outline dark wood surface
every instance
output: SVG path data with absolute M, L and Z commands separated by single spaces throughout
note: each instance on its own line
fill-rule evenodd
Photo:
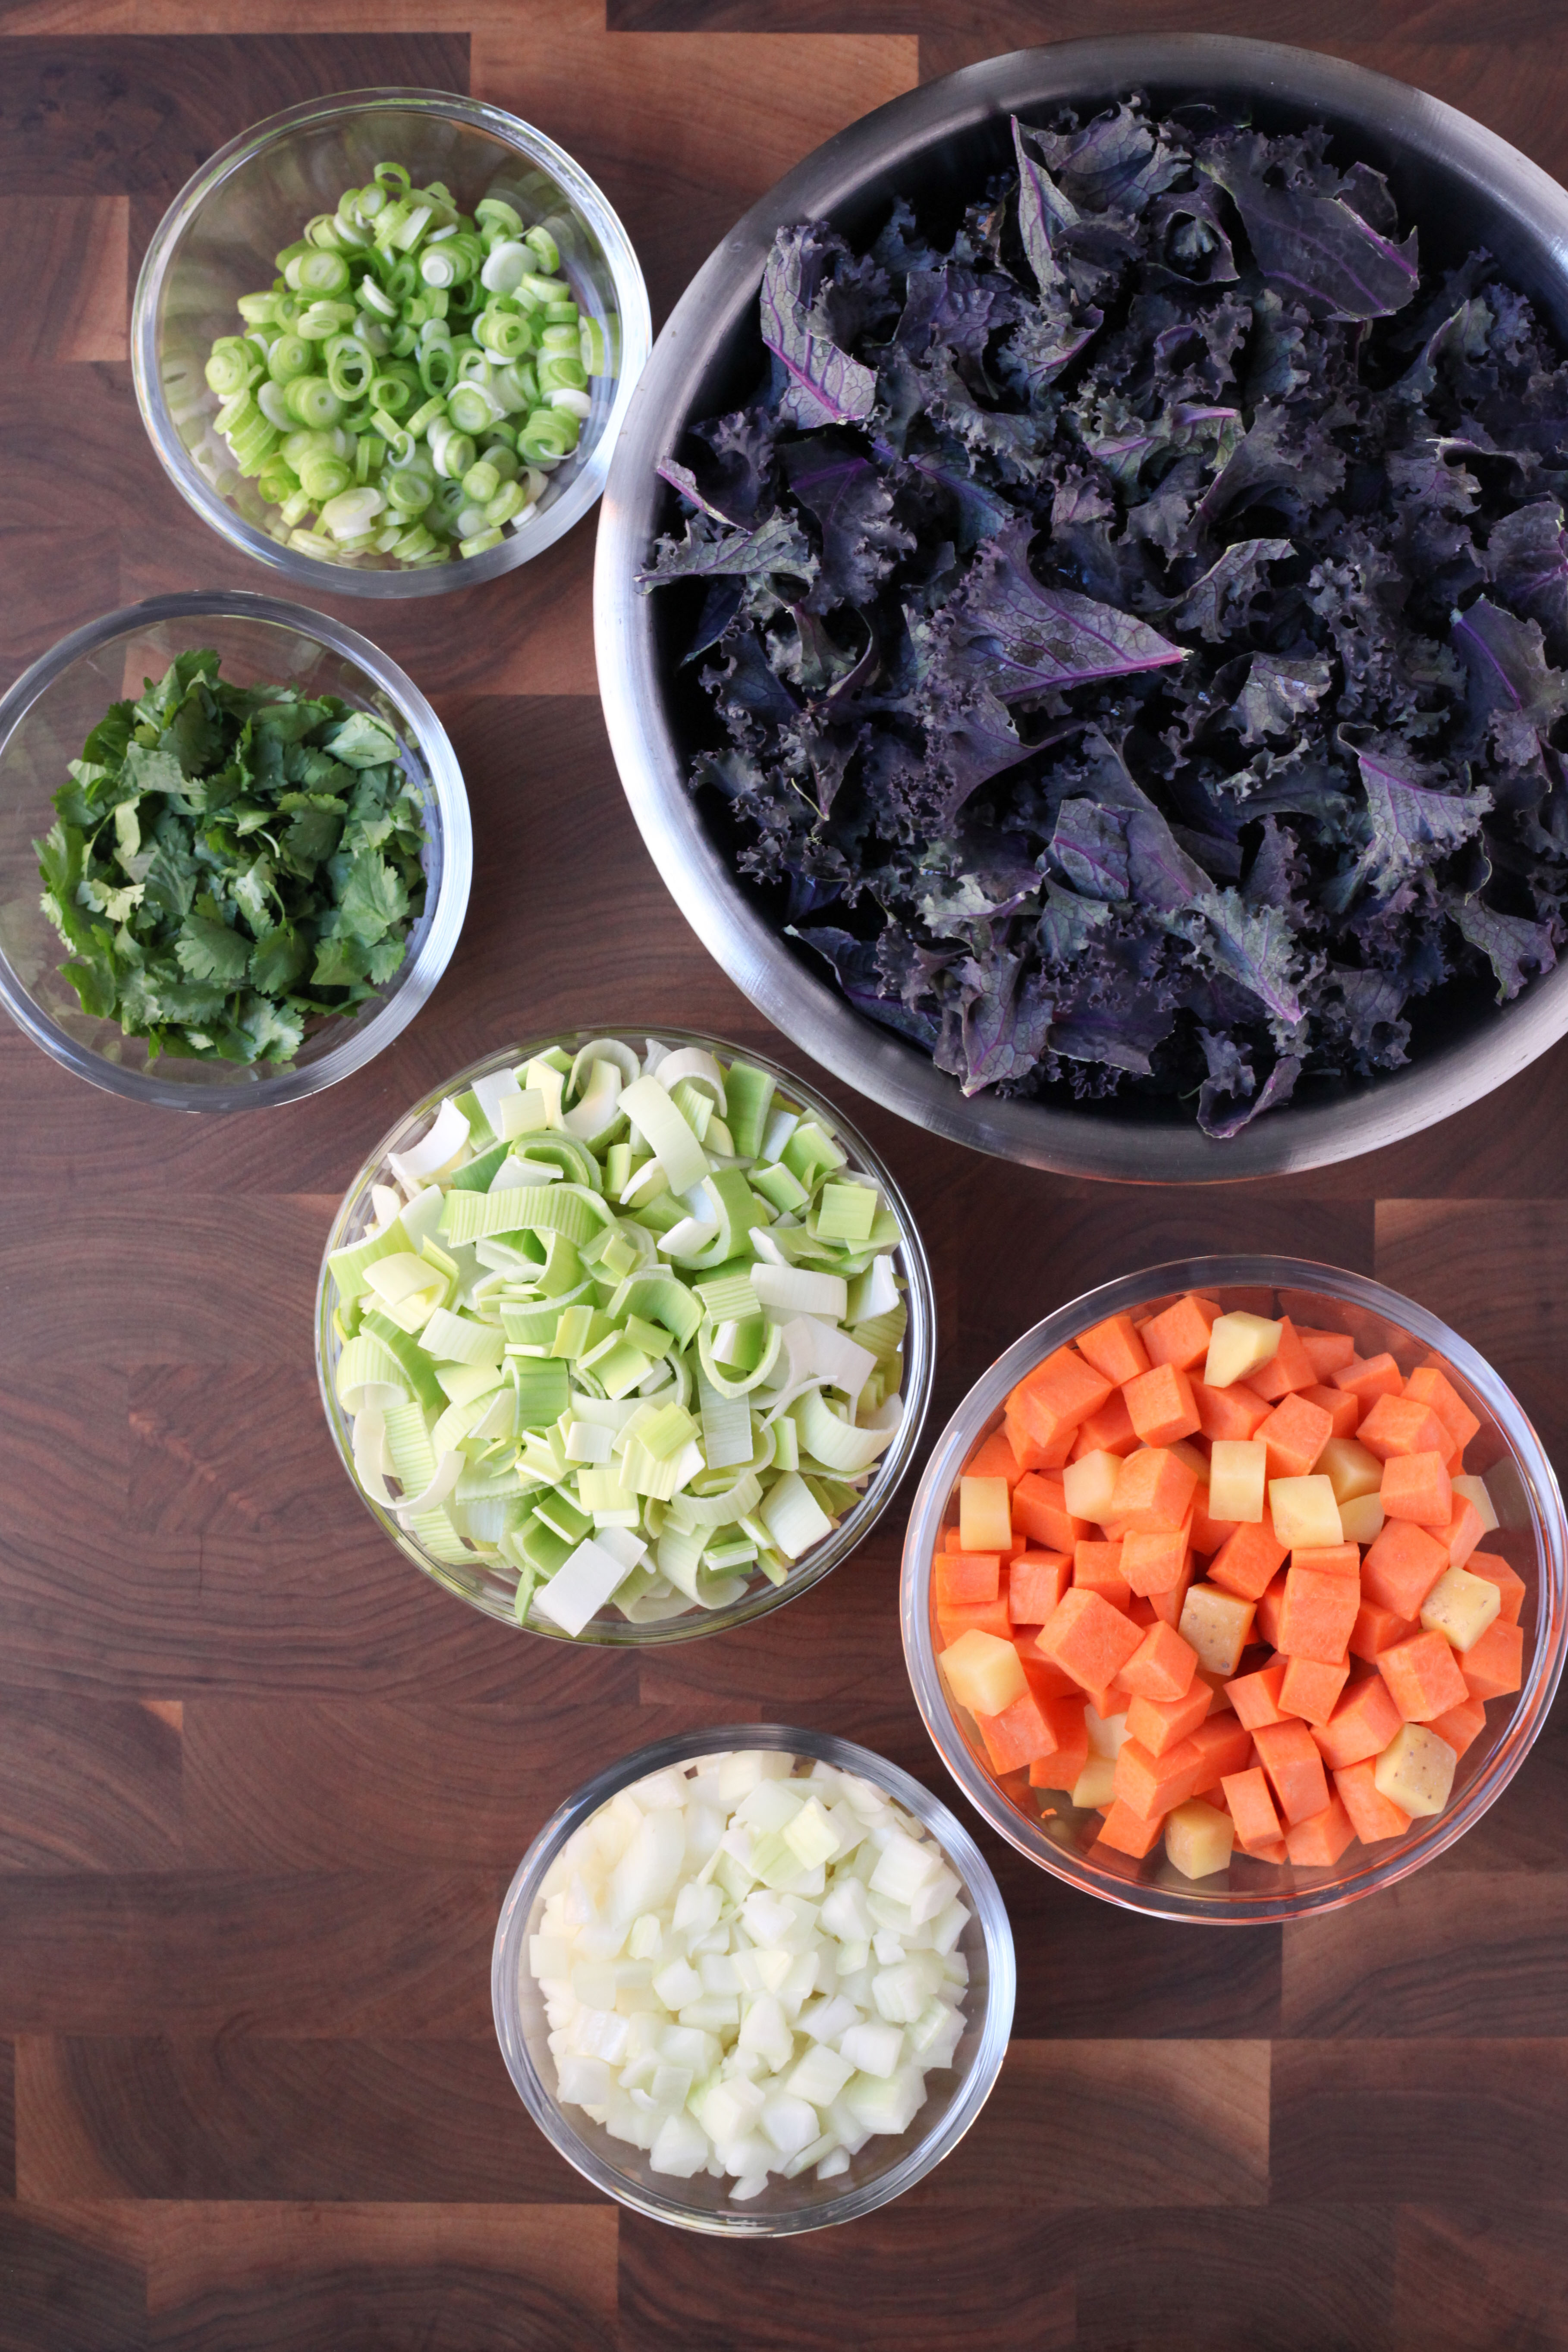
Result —
M 501 1888 L 545 1812 L 605 1757 L 667 1730 L 755 1715 L 847 1731 L 942 1785 L 908 1693 L 895 1628 L 899 1516 L 826 1585 L 761 1626 L 637 1662 L 510 1637 L 419 1579 L 377 1533 L 334 1459 L 311 1374 L 310 1301 L 329 1218 L 367 1148 L 411 1098 L 478 1054 L 552 1024 L 678 1023 L 784 1052 L 675 914 L 626 814 L 594 696 L 590 527 L 485 592 L 343 616 L 374 629 L 436 699 L 466 768 L 479 853 L 470 917 L 449 972 L 410 1033 L 359 1077 L 298 1108 L 212 1124 L 140 1111 L 70 1081 L 7 1027 L 0 1037 L 0 2352 L 812 2352 L 1083 2347 L 1083 2352 L 1528 2352 L 1568 2343 L 1568 1717 L 1562 1713 L 1482 1830 L 1390 1895 L 1300 1928 L 1223 1933 L 1142 1923 L 1063 1889 L 991 1843 L 1020 1948 L 1018 2035 L 993 2102 L 954 2158 L 900 2205 L 826 2237 L 742 2250 L 658 2229 L 595 2200 L 532 2130 L 506 2079 L 489 2020 L 488 1951 Z M 0 675 L 113 604 L 182 586 L 268 584 L 195 522 L 159 474 L 137 420 L 126 362 L 127 279 L 166 200 L 215 145 L 310 92 L 385 81 L 468 87 L 539 121 L 598 176 L 633 229 L 659 317 L 730 221 L 817 141 L 921 78 L 1026 41 L 1183 23 L 1299 40 L 1384 68 L 1465 107 L 1559 174 L 1568 169 L 1568 8 L 1558 0 L 1194 2 L 1189 11 L 1100 0 L 30 0 L 0 8 Z M 942 1350 L 932 1427 L 1021 1325 L 1100 1277 L 1194 1248 L 1288 1248 L 1369 1270 L 1442 1310 L 1504 1370 L 1560 1454 L 1567 1441 L 1568 1047 L 1483 1104 L 1401 1149 L 1297 1182 L 1176 1193 L 1077 1186 L 970 1156 L 845 1097 L 906 1183 L 938 1269 Z M 560 943 L 595 938 L 591 969 Z

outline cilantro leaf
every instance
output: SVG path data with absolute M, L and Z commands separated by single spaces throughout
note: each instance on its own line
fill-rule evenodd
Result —
M 356 856 L 340 898 L 341 922 L 368 946 L 377 943 L 393 926 L 402 921 L 408 910 L 408 894 L 399 876 L 385 858 L 374 851 Z

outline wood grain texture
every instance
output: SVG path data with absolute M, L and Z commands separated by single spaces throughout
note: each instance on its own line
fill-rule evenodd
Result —
M 336 1204 L 365 1154 L 409 1102 L 481 1052 L 575 1023 L 690 1025 L 804 1065 L 690 935 L 645 853 L 616 777 L 594 688 L 591 524 L 492 587 L 384 609 L 324 599 L 405 664 L 437 704 L 465 770 L 478 855 L 464 937 L 427 1009 L 369 1070 L 265 1121 L 154 1116 L 72 1082 L 7 1025 L 0 1039 L 0 2352 L 1548 2352 L 1568 2341 L 1568 1716 L 1560 1712 L 1481 1829 L 1393 1894 L 1296 1927 L 1220 1934 L 1141 1920 L 1068 1892 L 987 1833 L 1021 1964 L 1014 2043 L 992 2102 L 946 2164 L 900 2206 L 816 2240 L 728 2246 L 669 2232 L 598 2200 L 529 2123 L 504 2073 L 489 2016 L 489 1944 L 504 1885 L 552 1807 L 607 1757 L 668 1732 L 761 1717 L 847 1732 L 952 1794 L 910 1699 L 897 1625 L 900 1510 L 826 1584 L 756 1627 L 640 1659 L 512 1638 L 416 1575 L 356 1501 L 324 1429 L 310 1361 L 315 1269 Z M 0 297 L 12 335 L 0 381 L 0 686 L 64 633 L 119 602 L 201 583 L 277 584 L 220 545 L 164 482 L 137 417 L 125 348 L 128 289 L 163 205 L 199 162 L 243 127 L 312 92 L 383 81 L 468 88 L 537 121 L 595 173 L 629 224 L 659 319 L 735 217 L 816 143 L 918 80 L 1021 42 L 1172 26 L 1157 0 L 0 0 Z M 1482 1104 L 1385 1153 L 1287 1181 L 1177 1193 L 1067 1182 L 967 1154 L 825 1084 L 896 1169 L 931 1254 L 942 1334 L 931 1429 L 1018 1329 L 1105 1277 L 1209 1250 L 1287 1252 L 1364 1269 L 1433 1306 L 1492 1358 L 1560 1454 L 1568 1453 L 1568 1042 Z M 1464 106 L 1552 171 L 1568 171 L 1568 0 L 1194 0 L 1182 25 L 1305 42 L 1399 74 Z

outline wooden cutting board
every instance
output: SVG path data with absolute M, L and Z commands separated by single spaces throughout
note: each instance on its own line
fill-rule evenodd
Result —
M 900 1515 L 826 1586 L 758 1627 L 637 1662 L 509 1637 L 416 1576 L 377 1532 L 333 1457 L 310 1370 L 314 1272 L 332 1209 L 368 1147 L 411 1098 L 482 1051 L 552 1025 L 675 1023 L 784 1053 L 674 912 L 625 810 L 594 694 L 590 526 L 486 591 L 341 615 L 374 631 L 435 698 L 468 774 L 479 853 L 470 916 L 450 971 L 408 1034 L 361 1076 L 300 1108 L 221 1122 L 140 1111 L 67 1078 L 7 1025 L 0 1034 L 0 2352 L 1457 2352 L 1568 2344 L 1568 1717 L 1561 1713 L 1482 1830 L 1393 1895 L 1283 1934 L 1143 1924 L 1062 1888 L 990 1841 L 1020 1948 L 1018 2035 L 994 2097 L 957 2155 L 899 2206 L 823 2238 L 738 2249 L 658 2229 L 595 2200 L 529 2125 L 504 2074 L 489 2020 L 488 1951 L 502 1887 L 546 1811 L 606 1757 L 668 1730 L 760 1716 L 846 1732 L 943 1787 L 909 1696 L 895 1626 Z M 468 88 L 533 119 L 580 157 L 632 227 L 659 318 L 733 217 L 822 138 L 912 84 L 1001 48 L 1086 32 L 1192 26 L 1302 41 L 1383 68 L 1466 108 L 1559 175 L 1568 172 L 1568 6 L 1561 0 L 1255 5 L 868 0 L 11 0 L 0 25 L 0 680 L 102 610 L 165 590 L 270 584 L 197 523 L 162 477 L 138 421 L 126 362 L 127 283 L 166 201 L 208 152 L 250 122 L 316 92 L 381 82 Z M 1297 1182 L 1178 1193 L 1078 1186 L 968 1155 L 837 1091 L 906 1184 L 938 1271 L 942 1347 L 933 1430 L 997 1349 L 1044 1311 L 1110 1274 L 1200 1249 L 1281 1249 L 1368 1270 L 1441 1311 L 1500 1367 L 1556 1447 L 1567 1441 L 1568 1047 L 1409 1146 Z

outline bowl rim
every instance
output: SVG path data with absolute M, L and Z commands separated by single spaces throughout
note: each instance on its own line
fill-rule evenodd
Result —
M 1007 2050 L 1016 1995 L 1016 1961 L 1010 1921 L 994 1875 L 972 1834 L 943 1801 L 890 1760 L 852 1740 L 785 1724 L 726 1724 L 661 1738 L 620 1757 L 561 1803 L 531 1842 L 504 1896 L 491 1949 L 491 2011 L 507 2070 L 531 2118 L 563 2158 L 596 2189 L 649 2218 L 709 2234 L 733 2238 L 794 2235 L 852 2221 L 889 2202 L 934 2168 L 969 2130 L 993 2089 Z M 921 1822 L 961 1876 L 986 1947 L 988 1985 L 980 2042 L 961 2088 L 942 2117 L 903 2158 L 867 2182 L 792 2213 L 769 2216 L 748 2205 L 714 2212 L 698 2211 L 616 2171 L 577 2133 L 535 2069 L 518 2025 L 516 1985 L 528 1916 L 540 1885 L 559 1850 L 578 1827 L 619 1790 L 665 1767 L 709 1754 L 742 1748 L 766 1748 L 823 1760 L 873 1781 Z
M 615 448 L 652 343 L 651 310 L 642 268 L 624 224 L 598 184 L 548 134 L 507 110 L 460 93 L 417 87 L 379 86 L 326 94 L 272 114 L 230 139 L 201 165 L 175 195 L 154 230 L 137 278 L 131 307 L 130 341 L 133 383 L 142 420 L 160 464 L 183 498 L 230 546 L 313 593 L 357 594 L 382 600 L 425 596 L 473 587 L 517 569 L 555 543 L 592 508 L 603 491 Z M 167 408 L 158 368 L 158 322 L 163 289 L 178 247 L 206 200 L 233 173 L 300 128 L 347 114 L 395 110 L 432 112 L 492 135 L 552 177 L 603 247 L 615 285 L 622 346 L 616 394 L 601 429 L 560 499 L 542 510 L 536 530 L 506 535 L 496 547 L 439 564 L 382 572 L 330 563 L 282 546 L 238 515 L 190 463 Z
M 1196 1129 L 984 1095 L 965 1098 L 924 1053 L 859 1013 L 792 953 L 738 881 L 685 787 L 683 757 L 664 711 L 664 678 L 647 601 L 635 588 L 665 493 L 655 466 L 676 448 L 697 381 L 754 299 L 775 228 L 795 219 L 833 215 L 888 163 L 1000 112 L 1103 99 L 1129 87 L 1192 83 L 1336 114 L 1487 192 L 1542 244 L 1568 257 L 1568 192 L 1510 143 L 1459 110 L 1408 84 L 1323 52 L 1225 34 L 1102 35 L 997 55 L 900 96 L 823 143 L 752 207 L 694 277 L 659 334 L 613 460 L 597 531 L 594 618 L 600 688 L 613 753 L 634 817 L 685 919 L 755 1006 L 833 1076 L 914 1123 L 974 1149 L 1067 1175 L 1145 1184 L 1230 1181 L 1324 1166 L 1395 1143 L 1464 1108 L 1515 1076 L 1568 1031 L 1568 961 L 1532 982 L 1516 1003 L 1482 1013 L 1472 1034 L 1324 1104 L 1283 1106 L 1222 1143 Z
M 26 1035 L 63 1067 L 103 1090 L 132 1100 L 193 1113 L 224 1113 L 276 1107 L 322 1091 L 365 1066 L 393 1042 L 421 1009 L 447 968 L 462 929 L 472 880 L 472 824 L 462 772 L 445 729 L 420 688 L 389 656 L 353 628 L 313 608 L 248 591 L 215 589 L 156 596 L 110 612 L 67 635 L 30 665 L 0 699 L 0 757 L 34 705 L 74 663 L 113 641 L 161 624 L 210 617 L 264 623 L 308 637 L 358 667 L 397 709 L 427 769 L 443 857 L 438 892 L 421 949 L 372 1018 L 317 1059 L 268 1076 L 207 1086 L 196 1081 L 183 1084 L 116 1065 L 78 1042 L 32 999 L 0 948 L 0 1003 Z
M 1488 1360 L 1428 1310 L 1369 1276 L 1311 1260 L 1261 1255 L 1186 1258 L 1152 1266 L 1098 1286 L 1048 1314 L 1013 1342 L 970 1388 L 931 1449 L 909 1516 L 900 1574 L 900 1614 L 905 1660 L 917 1706 L 942 1763 L 984 1820 L 1028 1860 L 1080 1892 L 1152 1917 L 1220 1927 L 1270 1925 L 1334 1910 L 1394 1885 L 1453 1845 L 1486 1811 L 1515 1776 L 1544 1723 L 1568 1654 L 1568 1518 L 1553 1466 L 1526 1412 Z M 1486 1400 L 1519 1470 L 1534 1526 L 1539 1574 L 1535 1648 L 1510 1717 L 1484 1766 L 1451 1807 L 1388 1853 L 1363 1847 L 1370 1861 L 1324 1884 L 1282 1895 L 1263 1891 L 1194 1893 L 1133 1882 L 1051 1843 L 1006 1801 L 961 1736 L 941 1682 L 930 1625 L 930 1567 L 943 1511 L 961 1465 L 1016 1382 L 1047 1353 L 1106 1317 L 1135 1308 L 1152 1297 L 1218 1286 L 1307 1290 L 1374 1312 L 1445 1357 Z
M 705 1033 L 657 1022 L 613 1023 L 552 1032 L 493 1048 L 435 1087 L 393 1124 L 364 1160 L 339 1204 L 324 1244 L 315 1289 L 314 1339 L 318 1390 L 337 1454 L 358 1498 L 402 1554 L 445 1590 L 514 1633 L 583 1649 L 634 1649 L 679 1645 L 752 1622 L 800 1598 L 845 1561 L 885 1515 L 916 1457 L 934 1391 L 938 1335 L 934 1281 L 924 1244 L 904 1192 L 881 1156 L 839 1108 L 772 1055 Z M 644 1624 L 595 1617 L 575 1637 L 549 1625 L 519 1624 L 511 1609 L 481 1598 L 421 1547 L 397 1518 L 365 1494 L 355 1474 L 331 1375 L 331 1255 L 341 1244 L 353 1213 L 405 1128 L 490 1068 L 515 1063 L 552 1045 L 578 1048 L 598 1037 L 631 1041 L 637 1036 L 705 1047 L 722 1059 L 752 1062 L 774 1075 L 785 1090 L 829 1121 L 857 1166 L 876 1176 L 901 1225 L 900 1271 L 906 1279 L 909 1318 L 905 1342 L 904 1411 L 892 1445 L 858 1506 L 777 1585 L 752 1582 L 739 1599 L 716 1611 L 695 1610 Z

